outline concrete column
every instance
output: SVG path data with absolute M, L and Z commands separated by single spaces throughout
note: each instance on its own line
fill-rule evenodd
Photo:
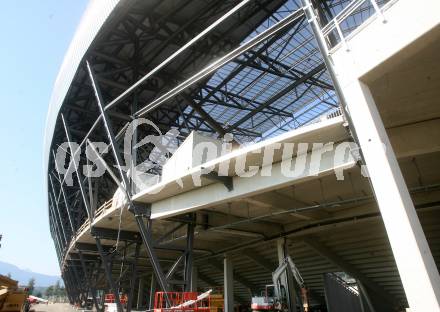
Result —
M 225 255 L 224 260 L 224 312 L 233 312 L 234 310 L 234 303 L 233 282 L 234 282 L 233 275 L 233 264 L 231 259 L 229 255 Z
M 191 286 L 190 289 L 191 292 L 197 292 L 197 285 L 198 273 L 197 266 L 193 265 L 192 268 Z
M 156 288 L 156 281 L 154 273 L 151 276 L 150 292 L 149 297 L 149 310 L 151 310 L 154 308 L 154 304 Z
M 138 283 L 138 287 L 137 300 L 136 307 L 138 310 L 142 307 L 143 303 L 144 289 L 144 279 L 141 277 L 140 276 Z
M 357 133 L 374 190 L 395 259 L 408 301 L 412 312 L 440 311 L 440 277 L 425 236 L 390 142 L 371 93 L 367 85 L 355 79 L 354 81 L 344 87 L 343 91 L 351 117 L 353 121 L 353 125 Z
M 287 302 L 286 302 L 290 312 L 296 311 L 296 296 L 295 285 L 293 279 L 292 273 L 288 270 L 281 275 L 281 284 L 284 288 L 286 292 L 286 298 Z M 277 252 L 278 256 L 279 264 L 282 264 L 288 255 L 288 249 L 287 242 L 286 238 L 279 238 L 277 241 Z

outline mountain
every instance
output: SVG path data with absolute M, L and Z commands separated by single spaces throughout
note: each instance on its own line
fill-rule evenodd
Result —
M 52 276 L 21 269 L 15 265 L 0 261 L 0 275 L 6 275 L 10 274 L 12 279 L 18 280 L 20 285 L 27 285 L 29 281 L 32 277 L 36 279 L 35 286 L 43 287 L 47 287 L 55 284 L 57 280 L 61 280 L 60 276 Z M 62 280 L 61 283 L 62 285 Z

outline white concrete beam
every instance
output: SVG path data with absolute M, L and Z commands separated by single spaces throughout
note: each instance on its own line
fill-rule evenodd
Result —
M 341 142 L 346 141 L 349 137 L 348 133 L 344 127 L 342 116 L 337 117 L 289 131 L 278 136 L 250 145 L 241 147 L 203 164 L 189 169 L 185 173 L 164 179 L 158 183 L 142 190 L 137 194 L 133 196 L 133 200 L 146 203 L 153 203 L 169 197 L 193 190 L 198 187 L 207 185 L 213 183 L 212 179 L 201 176 L 202 173 L 201 168 L 213 168 L 213 171 L 219 172 L 223 175 L 234 176 L 239 175 L 237 168 L 245 161 L 247 165 L 258 166 L 267 166 L 269 162 L 274 163 L 280 162 L 283 158 L 284 146 L 294 143 L 293 154 L 296 155 L 299 147 L 299 143 L 308 144 L 308 152 L 310 152 L 314 143 L 323 142 Z M 199 184 L 194 183 L 194 176 L 200 177 Z M 272 150 L 274 158 L 267 157 Z
M 440 136 L 440 119 L 435 119 L 397 127 L 388 128 L 387 131 L 394 150 L 398 158 L 408 157 L 412 157 L 429 153 L 440 152 L 440 146 L 439 140 Z
M 271 165 L 270 174 L 265 175 L 261 173 L 264 172 L 268 173 L 269 166 L 263 167 L 259 170 L 251 177 L 241 177 L 237 176 L 233 177 L 234 190 L 228 191 L 222 183 L 216 183 L 205 186 L 155 202 L 151 206 L 151 219 L 165 218 L 186 213 L 251 196 L 281 188 L 321 176 L 331 174 L 338 170 L 342 170 L 350 168 L 355 165 L 355 161 L 350 157 L 339 161 L 335 154 L 336 145 L 333 150 L 325 152 L 321 149 L 315 151 L 316 155 L 322 153 L 320 161 L 316 162 L 310 161 L 314 157 L 312 153 L 308 153 L 306 159 L 303 171 L 299 171 L 296 177 L 291 177 L 285 175 L 285 168 L 288 162 L 281 162 Z M 301 157 L 290 159 L 289 164 L 292 168 L 301 161 Z

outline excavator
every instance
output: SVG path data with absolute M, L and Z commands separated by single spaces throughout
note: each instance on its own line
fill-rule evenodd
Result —
M 272 274 L 272 278 L 273 284 L 266 285 L 264 290 L 260 295 L 252 297 L 251 308 L 253 312 L 268 311 L 279 312 L 297 312 L 295 311 L 289 311 L 287 303 L 287 296 L 286 291 L 281 282 L 281 277 L 283 273 L 286 273 L 289 268 L 300 290 L 302 304 L 301 311 L 305 312 L 309 312 L 309 303 L 308 292 L 303 279 L 299 271 L 290 256 L 287 256 L 279 266 Z

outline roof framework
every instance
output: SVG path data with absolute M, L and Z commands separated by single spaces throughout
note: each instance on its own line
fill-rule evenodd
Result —
M 181 140 L 193 130 L 200 131 L 213 136 L 221 136 L 229 132 L 241 143 L 254 142 L 306 124 L 324 113 L 338 107 L 332 85 L 314 42 L 313 36 L 306 21 L 302 18 L 229 62 L 207 78 L 193 85 L 145 116 L 156 124 L 163 133 L 173 127 L 179 130 Z M 236 1 L 211 2 L 207 4 L 200 1 L 194 0 L 177 4 L 165 1 L 156 3 L 136 1 L 123 7 L 124 12 L 113 18 L 95 40 L 84 58 L 92 64 L 105 102 L 110 102 L 146 73 L 192 38 L 205 27 L 234 6 Z M 125 126 L 143 105 L 159 97 L 179 83 L 227 52 L 259 34 L 299 8 L 301 4 L 297 1 L 252 1 L 233 16 L 142 84 L 135 92 L 108 111 L 115 133 L 123 132 Z M 86 136 L 93 141 L 106 141 L 105 131 L 98 119 L 100 115 L 84 64 L 78 70 L 61 110 L 69 126 L 73 142 L 83 142 Z M 93 182 L 104 185 L 99 193 L 98 206 L 110 198 L 115 188 L 113 182 L 104 177 Z M 62 123 L 59 118 L 52 143 L 53 152 L 66 140 Z M 147 158 L 152 146 L 145 146 L 137 151 L 139 161 Z M 49 169 L 54 179 L 58 178 L 55 173 L 54 162 L 51 156 Z M 81 206 L 79 186 L 73 193 L 77 204 Z M 83 207 L 78 207 L 78 220 L 85 218 Z M 139 138 L 153 130 L 145 128 Z M 113 162 L 111 156 L 106 156 L 106 161 Z

